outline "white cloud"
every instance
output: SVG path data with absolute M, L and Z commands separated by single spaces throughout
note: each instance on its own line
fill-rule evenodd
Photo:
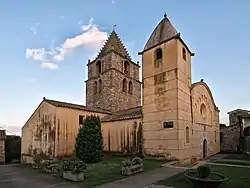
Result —
M 46 61 L 42 63 L 41 66 L 42 68 L 49 69 L 57 69 L 60 67 L 56 64 L 48 61 Z
M 39 48 L 41 49 L 26 49 L 26 58 L 30 58 L 34 60 L 40 61 L 44 61 L 45 57 L 45 53 L 46 53 L 44 48 Z
M 66 17 L 64 16 L 60 16 L 60 19 L 64 19 Z
M 55 60 L 60 61 L 64 60 L 65 57 L 68 52 L 77 47 L 82 46 L 86 47 L 95 51 L 100 48 L 103 43 L 107 38 L 108 36 L 106 32 L 101 31 L 97 25 L 93 24 L 93 18 L 91 18 L 88 24 L 82 26 L 83 33 L 82 33 L 71 38 L 66 39 L 64 43 L 58 47 L 57 47 L 56 51 L 59 52 L 59 53 L 52 58 Z
M 36 23 L 35 26 L 30 28 L 30 30 L 34 33 L 32 34 L 36 35 L 38 30 L 38 25 L 39 27 L 40 23 Z
M 114 0 L 112 0 L 112 4 L 115 4 L 117 2 Z
M 52 41 L 50 46 L 49 49 L 41 48 L 36 48 L 32 49 L 28 48 L 26 50 L 26 58 L 29 58 L 38 61 L 42 62 L 41 66 L 42 68 L 59 69 L 58 65 L 53 62 L 54 61 L 62 61 L 64 60 L 66 55 L 75 48 L 82 46 L 86 49 L 89 50 L 91 54 L 97 52 L 101 47 L 106 40 L 107 40 L 108 36 L 107 32 L 101 31 L 101 30 L 98 25 L 93 24 L 94 19 L 92 17 L 87 24 L 82 26 L 82 33 L 71 38 L 67 38 L 61 45 L 55 47 L 54 44 L 54 40 Z

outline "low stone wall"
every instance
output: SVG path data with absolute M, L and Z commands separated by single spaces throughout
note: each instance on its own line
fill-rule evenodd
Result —
M 5 164 L 5 139 L 6 135 L 5 134 L 5 130 L 0 130 L 0 164 Z
M 237 146 L 239 145 L 240 131 L 240 127 L 236 124 L 237 125 L 226 126 L 228 127 L 221 128 L 221 152 L 236 152 L 237 150 Z

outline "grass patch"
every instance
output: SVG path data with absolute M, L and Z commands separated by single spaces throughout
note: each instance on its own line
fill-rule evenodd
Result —
M 213 172 L 218 173 L 228 177 L 230 178 L 229 181 L 225 182 L 222 184 L 221 184 L 219 188 L 248 188 L 250 184 L 250 179 L 248 174 L 250 173 L 250 168 L 229 167 L 222 166 L 211 166 L 212 173 Z M 156 183 L 157 184 L 169 186 L 172 186 L 176 188 L 192 188 L 193 184 L 184 176 L 184 172 L 183 172 L 171 177 L 164 180 L 162 180 Z
M 229 160 L 217 160 L 213 162 L 215 163 L 226 164 L 239 165 L 246 166 L 250 166 L 250 161 L 243 161 L 237 160 L 233 160 L 227 159 Z
M 250 161 L 250 155 L 242 154 L 228 154 L 228 155 L 223 158 L 223 159 L 227 159 L 240 160 Z
M 126 178 L 126 176 L 122 176 L 120 170 L 120 166 L 121 162 L 127 158 L 129 157 L 111 156 L 105 155 L 102 161 L 97 163 L 89 164 L 88 163 L 87 168 L 85 174 L 85 179 L 83 182 L 77 183 L 82 187 L 88 188 L 103 184 L 122 179 Z M 160 160 L 148 159 L 144 159 L 144 172 L 147 171 L 160 167 L 163 163 L 166 163 L 166 161 Z M 27 169 L 27 167 L 32 168 L 31 165 L 20 165 L 25 168 L 23 170 Z M 60 175 L 59 174 L 55 175 L 52 175 L 58 178 L 63 178 L 58 176 Z M 38 172 L 42 172 L 43 170 L 41 169 L 39 170 L 35 170 Z

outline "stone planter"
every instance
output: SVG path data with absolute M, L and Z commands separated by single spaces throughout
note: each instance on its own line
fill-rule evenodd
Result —
M 121 167 L 121 171 L 122 175 L 129 176 L 143 171 L 143 164 L 136 164 L 138 165 L 127 166 L 123 166 Z
M 84 180 L 84 172 L 74 173 L 70 171 L 64 171 L 63 174 L 63 178 L 69 180 L 76 182 L 80 182 Z
M 205 179 L 198 178 L 198 175 L 199 173 L 195 171 L 189 171 L 184 174 L 194 185 L 194 187 L 201 188 L 216 188 L 220 186 L 220 184 L 229 180 L 229 178 L 219 174 L 215 173 L 211 173 L 209 177 Z
M 32 165 L 33 169 L 40 169 L 40 164 L 33 163 Z

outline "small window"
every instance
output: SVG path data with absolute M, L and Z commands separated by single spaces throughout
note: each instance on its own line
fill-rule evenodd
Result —
M 186 51 L 184 47 L 182 50 L 182 55 L 184 60 L 186 61 Z
M 156 55 L 156 60 L 162 59 L 162 49 L 160 48 L 155 51 Z
M 189 127 L 186 127 L 186 143 L 189 143 Z
M 94 85 L 94 93 L 96 96 L 97 92 L 97 82 L 95 80 Z
M 173 128 L 173 121 L 166 121 L 164 122 L 163 123 L 163 128 Z
M 97 61 L 96 66 L 98 75 L 99 74 L 102 72 L 101 64 L 101 61 Z
M 124 73 L 127 74 L 129 73 L 129 66 L 130 66 L 128 61 L 125 61 L 124 64 Z
M 217 141 L 217 134 L 215 130 L 215 144 Z
M 84 121 L 84 116 L 83 115 L 79 115 L 79 125 L 83 125 Z
M 133 86 L 131 80 L 129 83 L 129 89 L 128 93 L 132 95 L 133 91 Z
M 99 79 L 99 93 L 103 92 L 102 91 L 102 81 L 103 80 Z
M 123 84 L 122 82 L 123 88 L 123 92 L 125 92 L 126 94 L 127 90 L 127 80 L 125 79 L 123 79 Z

